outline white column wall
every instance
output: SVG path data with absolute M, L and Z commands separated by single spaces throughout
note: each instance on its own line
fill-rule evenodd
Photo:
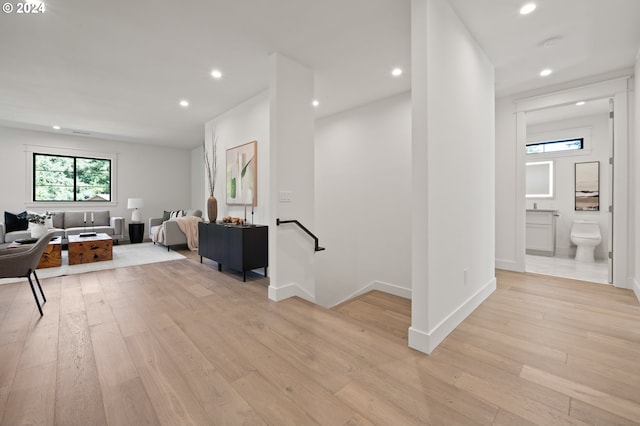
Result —
M 316 225 L 321 244 L 328 249 L 317 259 L 317 303 L 327 307 L 335 305 L 359 294 L 375 289 L 407 298 L 411 298 L 411 222 L 410 218 L 411 194 L 411 93 L 405 93 L 316 121 Z
M 496 99 L 496 168 L 495 172 L 496 186 L 496 208 L 495 215 L 496 243 L 496 268 L 519 271 L 516 255 L 516 236 L 518 232 L 524 233 L 524 229 L 517 229 L 516 217 L 519 211 L 517 204 L 517 170 L 516 166 L 518 162 L 515 108 L 515 104 L 511 98 Z
M 630 254 L 632 258 L 630 270 L 631 282 L 629 286 L 634 292 L 640 302 L 640 49 L 636 56 L 633 91 L 631 110 L 632 110 L 634 119 L 630 120 L 632 129 L 631 142 L 632 149 L 630 158 L 632 158 L 630 194 L 632 210 L 630 217 L 633 224 L 632 230 L 631 247 Z
M 269 298 L 273 300 L 280 300 L 296 295 L 314 302 L 316 296 L 315 281 L 315 256 L 322 256 L 322 252 L 314 253 L 314 240 L 294 224 L 286 224 L 276 227 L 275 222 L 277 218 L 284 220 L 298 220 L 312 232 L 315 232 L 314 135 L 314 112 L 311 102 L 314 96 L 314 74 L 312 70 L 278 53 L 270 55 L 269 115 L 270 149 L 270 215 L 269 249 L 270 253 L 270 275 Z M 280 191 L 290 192 L 291 202 L 280 202 Z
M 409 333 L 409 345 L 428 354 L 495 289 L 495 212 L 494 149 L 495 129 L 494 74 L 493 66 L 446 0 L 412 0 L 412 112 L 413 184 L 412 324 Z

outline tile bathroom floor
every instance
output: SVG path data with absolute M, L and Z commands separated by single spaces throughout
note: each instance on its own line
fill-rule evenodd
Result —
M 595 263 L 576 262 L 575 259 L 566 257 L 551 257 L 531 255 L 526 255 L 526 272 L 541 274 L 592 282 L 608 284 L 608 264 L 606 260 L 597 258 Z

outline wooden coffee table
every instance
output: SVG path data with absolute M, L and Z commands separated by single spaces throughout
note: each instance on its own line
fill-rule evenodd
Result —
M 62 241 L 61 237 L 55 237 L 49 242 L 42 255 L 38 265 L 36 269 L 55 267 L 60 267 L 62 263 Z
M 87 236 L 83 237 L 78 235 L 68 235 L 68 255 L 69 265 L 97 262 L 101 261 L 112 260 L 112 247 L 113 243 L 112 238 L 107 234 L 99 233 L 94 236 Z

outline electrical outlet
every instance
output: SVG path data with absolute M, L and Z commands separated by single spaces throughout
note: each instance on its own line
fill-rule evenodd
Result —
M 464 268 L 463 274 L 464 274 L 463 282 L 465 286 L 468 285 L 469 277 L 469 272 L 468 268 Z
M 286 202 L 290 203 L 292 200 L 292 192 L 290 191 L 280 191 L 279 194 L 279 201 L 282 202 Z

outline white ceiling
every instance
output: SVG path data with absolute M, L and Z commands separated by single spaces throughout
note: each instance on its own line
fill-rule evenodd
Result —
M 320 100 L 319 117 L 410 90 L 410 0 L 223 0 L 151 1 L 48 0 L 45 15 L 0 14 L 0 125 L 51 131 L 51 125 L 61 125 L 63 133 L 80 132 L 113 139 L 188 148 L 196 147 L 202 142 L 204 122 L 268 88 L 269 55 L 277 50 L 316 71 L 316 96 Z M 496 66 L 497 96 L 529 91 L 601 74 L 630 72 L 640 44 L 640 0 L 537 0 L 538 9 L 530 16 L 519 16 L 520 0 L 449 0 Z M 400 78 L 392 78 L 389 71 L 397 65 L 406 71 Z M 541 46 L 543 40 L 559 36 L 561 41 L 550 47 Z M 214 67 L 223 71 L 223 79 L 213 80 L 209 74 Z M 546 66 L 555 72 L 544 80 L 537 75 Z M 192 104 L 182 109 L 177 103 L 184 98 Z

